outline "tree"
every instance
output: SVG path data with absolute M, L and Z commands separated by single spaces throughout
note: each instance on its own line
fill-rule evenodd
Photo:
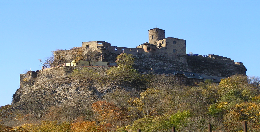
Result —
M 223 119 L 223 123 L 228 131 L 238 131 L 242 130 L 242 127 L 237 126 L 241 126 L 241 122 L 245 120 L 248 121 L 250 128 L 249 126 L 249 131 L 259 131 L 260 123 L 260 109 L 259 105 L 260 97 L 259 88 L 253 83 L 251 83 L 247 76 L 239 75 L 235 75 L 221 80 L 219 84 L 219 88 L 218 92 L 219 94 L 219 98 L 217 102 L 209 106 L 209 112 L 211 115 L 220 117 Z
M 117 62 L 118 67 L 113 67 L 108 70 L 107 69 L 107 74 L 110 80 L 113 81 L 115 82 L 113 83 L 118 83 L 120 85 L 125 84 L 129 84 L 138 85 L 142 84 L 144 80 L 142 76 L 137 71 L 137 70 L 132 67 L 134 63 L 134 59 L 132 55 L 133 54 L 129 54 L 123 53 L 119 55 L 118 54 L 116 62 Z
M 132 68 L 132 66 L 134 63 L 134 59 L 132 54 L 121 53 L 121 54 L 117 56 L 117 58 L 116 62 L 118 66 L 124 66 L 130 68 Z

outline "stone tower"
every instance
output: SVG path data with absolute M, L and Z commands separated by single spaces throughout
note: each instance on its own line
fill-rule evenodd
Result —
M 165 38 L 165 30 L 163 30 L 158 28 L 154 28 L 147 31 L 149 31 L 149 43 L 151 44 L 155 44 L 156 46 L 156 41 L 160 40 Z

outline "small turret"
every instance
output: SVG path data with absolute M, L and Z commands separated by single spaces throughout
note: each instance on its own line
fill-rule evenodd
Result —
M 165 38 L 165 30 L 157 28 L 155 28 L 148 30 L 149 32 L 149 42 L 150 44 L 154 44 L 157 45 L 156 42 L 157 41 Z

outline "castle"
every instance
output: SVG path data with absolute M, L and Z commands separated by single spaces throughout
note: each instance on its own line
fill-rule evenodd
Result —
M 242 62 L 235 62 L 229 58 L 217 55 L 211 54 L 202 56 L 197 54 L 186 54 L 186 40 L 170 37 L 165 38 L 165 30 L 157 28 L 152 29 L 148 30 L 149 35 L 148 37 L 150 42 L 146 42 L 134 48 L 121 47 L 113 46 L 109 43 L 104 41 L 96 41 L 82 42 L 82 47 L 75 47 L 69 50 L 60 50 L 54 51 L 54 57 L 50 67 L 54 68 L 57 67 L 63 67 L 67 73 L 71 70 L 67 70 L 65 69 L 81 66 L 87 66 L 90 68 L 94 66 L 103 66 L 107 67 L 116 65 L 115 61 L 117 56 L 122 53 L 126 53 L 131 54 L 135 57 L 135 61 L 134 68 L 138 70 L 141 73 L 147 73 L 152 72 L 155 74 L 170 74 L 175 75 L 179 74 L 183 75 L 187 78 L 203 79 L 212 79 L 217 81 L 215 82 L 220 82 L 220 79 L 231 76 L 237 74 L 241 74 L 246 75 L 246 69 Z M 43 70 L 47 70 L 48 68 Z
M 131 54 L 135 56 L 140 55 L 148 55 L 146 56 L 155 55 L 159 56 L 161 55 L 166 57 L 169 59 L 178 61 L 183 63 L 187 63 L 185 58 L 186 54 L 186 40 L 170 37 L 165 38 L 165 30 L 157 28 L 152 29 L 148 30 L 149 34 L 149 42 L 146 42 L 134 48 L 111 46 L 111 44 L 105 41 L 96 41 L 82 42 L 82 47 L 76 47 L 70 50 L 59 50 L 54 52 L 54 60 L 59 61 L 57 65 L 61 65 L 65 64 L 65 66 L 101 66 L 114 65 L 116 56 L 123 53 Z M 78 52 L 81 52 L 81 59 L 79 57 Z M 89 56 L 92 56 L 92 59 L 89 59 Z M 94 56 L 93 52 L 97 53 Z M 75 61 L 75 58 L 79 58 L 77 59 Z
M 163 30 L 158 28 L 154 28 L 147 31 L 149 31 L 149 43 L 147 42 L 140 45 L 135 48 L 119 47 L 115 46 L 111 46 L 111 44 L 107 42 L 103 41 L 98 41 L 82 42 L 82 47 L 86 49 L 87 50 L 95 50 L 101 53 L 108 54 L 112 53 L 116 54 L 125 53 L 132 54 L 134 55 L 147 53 L 150 54 L 155 54 L 159 55 L 160 54 L 168 56 L 170 58 L 174 59 L 178 57 L 178 56 L 182 56 L 186 55 L 186 40 L 170 37 L 165 38 L 165 30 Z

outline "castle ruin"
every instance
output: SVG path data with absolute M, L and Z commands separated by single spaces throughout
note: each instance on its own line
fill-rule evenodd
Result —
M 150 41 L 139 45 L 135 48 L 119 47 L 115 46 L 111 46 L 111 44 L 105 41 L 96 41 L 82 42 L 82 46 L 73 48 L 69 50 L 62 50 L 54 51 L 54 60 L 55 64 L 52 66 L 116 66 L 115 61 L 117 56 L 122 53 L 132 54 L 135 58 L 135 68 L 142 73 L 154 72 L 156 74 L 161 74 L 162 73 L 169 74 L 181 72 L 190 72 L 202 74 L 209 76 L 226 77 L 236 74 L 246 74 L 246 69 L 242 62 L 235 62 L 229 58 L 212 54 L 202 56 L 197 54 L 186 54 L 186 40 L 172 37 L 165 37 L 165 30 L 157 28 L 152 29 L 148 30 L 148 40 Z
M 140 54 L 149 54 L 164 55 L 172 59 L 176 59 L 180 56 L 185 56 L 186 54 L 186 40 L 170 37 L 165 38 L 165 30 L 163 30 L 158 28 L 154 28 L 147 31 L 149 31 L 149 43 L 147 42 L 140 45 L 135 48 L 119 47 L 115 46 L 111 46 L 111 44 L 107 42 L 103 41 L 98 41 L 82 42 L 82 47 L 87 51 L 91 50 L 93 51 L 94 50 L 106 55 L 111 54 L 115 54 L 119 55 L 121 53 L 126 53 L 135 55 Z

